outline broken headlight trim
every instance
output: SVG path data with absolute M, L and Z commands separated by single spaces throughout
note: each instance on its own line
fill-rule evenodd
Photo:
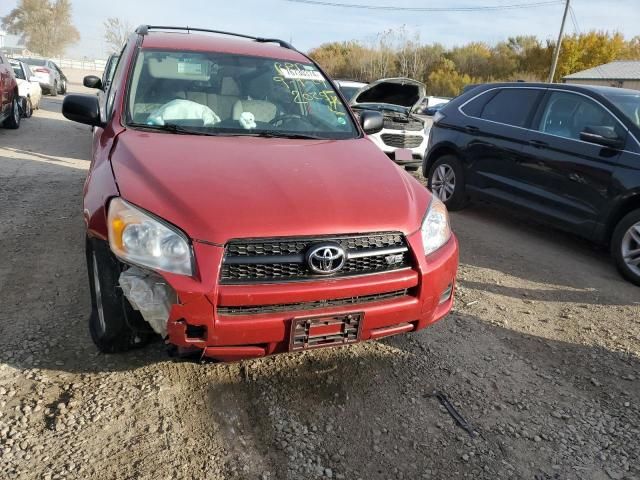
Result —
M 108 232 L 110 248 L 116 256 L 126 262 L 150 269 L 191 276 L 194 272 L 192 251 L 188 239 L 181 231 L 161 220 L 125 201 L 117 197 L 110 202 L 108 213 Z
M 431 202 L 424 219 L 421 228 L 422 239 L 425 255 L 429 255 L 437 250 L 447 243 L 451 237 L 451 231 L 448 213 L 447 209 L 443 202 L 435 196 L 432 196 Z

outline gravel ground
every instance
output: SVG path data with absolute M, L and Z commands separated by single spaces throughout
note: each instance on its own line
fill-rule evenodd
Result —
M 640 290 L 621 280 L 605 253 L 576 238 L 523 220 L 518 215 L 479 205 L 451 216 L 461 244 L 461 263 L 456 308 L 448 318 L 418 333 L 352 346 L 229 364 L 196 364 L 170 361 L 160 341 L 128 354 L 108 356 L 97 353 L 88 335 L 89 296 L 84 262 L 81 193 L 90 155 L 90 129 L 67 121 L 59 114 L 62 98 L 45 97 L 42 108 L 17 131 L 0 130 L 0 466 L 1 479 L 365 479 L 527 478 L 532 479 L 640 479 Z M 442 391 L 474 429 L 472 435 L 459 427 L 434 395 Z

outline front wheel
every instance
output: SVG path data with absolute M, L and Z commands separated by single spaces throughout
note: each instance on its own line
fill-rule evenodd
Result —
M 89 329 L 93 341 L 100 351 L 104 353 L 123 352 L 144 344 L 150 339 L 149 332 L 133 330 L 131 322 L 139 313 L 133 310 L 128 302 L 123 296 L 122 291 L 119 287 L 119 278 L 121 270 L 120 263 L 111 252 L 106 242 L 95 239 L 87 239 L 86 252 L 92 308 L 89 320 Z
M 60 86 L 59 93 L 63 95 L 66 94 L 67 88 L 66 80 L 61 80 Z
M 52 88 L 50 91 L 51 96 L 55 96 L 54 97 L 58 95 L 58 82 L 56 81 L 55 80 Z
M 25 118 L 29 118 L 32 116 L 33 112 L 33 107 L 30 98 L 26 98 L 25 97 L 24 102 L 23 114 Z
M 17 96 L 14 96 L 11 109 L 12 109 L 9 118 L 6 119 L 3 125 L 5 128 L 12 129 L 18 129 L 20 125 L 21 115 L 21 111 Z
M 628 280 L 635 284 L 640 286 L 640 210 L 635 210 L 628 214 L 620 220 L 613 233 L 611 245 L 612 255 L 621 274 Z
M 467 202 L 463 167 L 459 159 L 452 155 L 446 155 L 441 157 L 434 162 L 429 170 L 427 179 L 429 188 L 433 194 L 437 197 L 446 205 L 449 210 L 458 210 L 464 208 Z

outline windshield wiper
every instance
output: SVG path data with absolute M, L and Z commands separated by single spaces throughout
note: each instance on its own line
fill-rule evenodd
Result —
M 210 136 L 216 135 L 216 133 L 203 131 L 202 130 L 192 129 L 182 126 L 175 124 L 170 123 L 162 125 L 156 125 L 140 124 L 136 123 L 131 125 L 135 127 L 140 128 L 160 131 L 164 131 L 172 133 L 181 134 L 197 135 Z
M 270 131 L 263 131 L 253 132 L 249 131 L 246 133 L 239 133 L 236 135 L 242 135 L 258 137 L 269 138 L 276 138 L 299 139 L 326 140 L 327 139 L 307 134 L 290 132 L 282 132 L 274 131 L 268 130 Z

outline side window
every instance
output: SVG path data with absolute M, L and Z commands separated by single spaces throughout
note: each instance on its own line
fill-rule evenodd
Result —
M 474 98 L 466 104 L 461 108 L 462 112 L 468 116 L 473 117 L 479 118 L 481 115 L 484 108 L 488 101 L 489 101 L 496 95 L 497 91 L 495 90 L 491 90 L 481 94 Z
M 480 116 L 483 119 L 514 126 L 520 127 L 524 127 L 542 91 L 538 89 L 506 88 L 501 90 L 490 100 L 485 105 Z
M 119 84 L 120 84 L 125 70 L 124 52 L 126 48 L 126 44 L 118 58 L 118 62 L 114 73 L 113 78 L 109 85 L 106 102 L 105 111 L 106 119 L 110 119 L 113 112 L 115 97 L 117 93 Z
M 538 130 L 549 134 L 576 140 L 580 140 L 580 134 L 587 127 L 605 127 L 616 133 L 620 137 L 624 137 L 624 130 L 613 116 L 601 106 L 592 100 L 584 96 L 568 92 L 556 92 L 551 93 L 541 118 Z

